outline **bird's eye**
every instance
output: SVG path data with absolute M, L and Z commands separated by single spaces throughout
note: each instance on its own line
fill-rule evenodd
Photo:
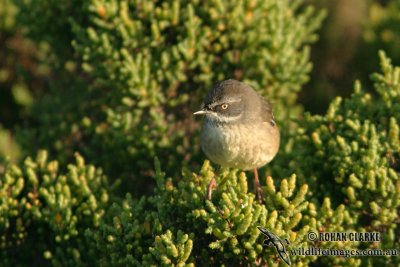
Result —
M 222 104 L 221 107 L 224 111 L 225 110 L 228 108 L 228 104 L 224 103 L 226 104 Z

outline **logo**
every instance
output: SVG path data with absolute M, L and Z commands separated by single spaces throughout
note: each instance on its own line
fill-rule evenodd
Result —
M 272 232 L 263 227 L 257 226 L 257 228 L 268 238 L 263 241 L 263 247 L 267 247 L 273 245 L 275 248 L 279 256 L 286 264 L 290 266 L 291 262 L 286 249 L 284 242 L 277 236 Z M 288 246 L 290 243 L 288 239 L 285 239 L 285 240 Z
M 263 227 L 257 226 L 259 230 L 266 238 L 263 242 L 263 247 L 274 246 L 281 260 L 285 262 L 289 267 L 291 263 L 289 255 L 296 256 L 308 256 L 341 257 L 349 258 L 350 257 L 379 256 L 400 256 L 400 249 L 386 248 L 358 248 L 357 246 L 349 248 L 324 248 L 322 242 L 371 242 L 375 243 L 381 241 L 381 234 L 377 232 L 309 232 L 306 239 L 310 242 L 318 241 L 316 245 L 314 242 L 311 246 L 303 247 L 291 247 L 287 251 L 286 246 L 290 244 L 287 238 L 283 242 L 277 235 Z

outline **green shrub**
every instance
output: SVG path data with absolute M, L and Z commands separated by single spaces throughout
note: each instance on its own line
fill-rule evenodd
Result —
M 181 1 L 94 1 L 90 2 L 72 1 L 60 3 L 56 1 L 41 0 L 37 1 L 18 1 L 21 11 L 20 18 L 29 31 L 29 36 L 38 42 L 47 41 L 52 52 L 47 61 L 58 71 L 57 78 L 51 80 L 51 92 L 36 103 L 33 110 L 38 127 L 21 134 L 20 140 L 28 154 L 39 148 L 46 148 L 63 163 L 78 149 L 88 160 L 102 167 L 110 177 L 126 177 L 130 183 L 134 179 L 137 187 L 130 190 L 142 192 L 148 182 L 142 178 L 152 176 L 152 158 L 157 155 L 170 174 L 179 173 L 180 167 L 189 162 L 198 166 L 199 150 L 197 135 L 193 134 L 198 125 L 192 118 L 192 114 L 198 107 L 214 82 L 231 77 L 245 80 L 274 102 L 279 122 L 286 122 L 289 117 L 299 113 L 296 97 L 301 87 L 307 80 L 311 67 L 308 44 L 316 40 L 314 33 L 324 15 L 299 1 L 270 0 L 266 1 Z
M 68 171 L 60 171 L 58 161 L 48 161 L 47 152 L 43 151 L 38 153 L 36 160 L 27 158 L 21 168 L 15 165 L 7 165 L 4 172 L 0 174 L 0 266 L 38 266 L 50 263 L 54 266 L 75 266 L 81 264 L 81 256 L 85 261 L 91 250 L 84 238 L 85 229 L 98 227 L 101 219 L 109 202 L 109 188 L 107 180 L 100 170 L 85 164 L 83 158 L 76 153 L 76 163 L 67 166 Z
M 223 265 L 228 266 L 243 264 L 278 266 L 282 263 L 274 249 L 263 249 L 262 244 L 265 238 L 256 226 L 264 226 L 282 238 L 290 240 L 290 248 L 309 246 L 306 239 L 308 232 L 331 231 L 345 231 L 348 212 L 343 204 L 332 210 L 329 198 L 325 199 L 322 204 L 312 203 L 306 199 L 309 186 L 305 184 L 297 186 L 295 175 L 281 181 L 279 186 L 271 177 L 267 177 L 267 184 L 264 188 L 266 203 L 262 204 L 255 200 L 255 194 L 247 192 L 248 183 L 243 172 L 223 170 L 217 178 L 218 188 L 214 193 L 212 201 L 206 200 L 206 186 L 215 174 L 207 160 L 198 175 L 184 170 L 182 179 L 178 184 L 174 184 L 171 178 L 166 178 L 156 161 L 156 173 L 157 187 L 153 196 L 143 197 L 139 200 L 134 200 L 128 195 L 122 204 L 115 204 L 106 221 L 98 230 L 87 230 L 87 235 L 97 246 L 100 251 L 99 264 L 105 266 L 184 266 L 184 264 L 194 264 L 200 266 L 214 266 Z M 293 266 L 306 266 L 318 257 L 308 257 L 290 256 Z M 336 244 L 326 244 L 325 247 L 342 248 L 351 248 L 355 245 L 340 242 Z M 347 261 L 348 266 L 354 266 L 360 261 L 354 258 Z M 338 258 L 337 262 L 345 263 Z
M 382 73 L 373 75 L 375 95 L 368 94 L 357 81 L 353 95 L 346 99 L 338 98 L 332 102 L 325 115 L 302 114 L 296 98 L 310 71 L 308 44 L 317 38 L 314 33 L 324 15 L 300 1 L 186 1 L 84 1 L 15 0 L 19 11 L 18 19 L 46 56 L 44 64 L 51 66 L 53 74 L 46 85 L 49 91 L 33 102 L 31 126 L 17 131 L 26 154 L 34 154 L 38 148 L 46 148 L 55 160 L 49 162 L 47 152 L 41 151 L 34 161 L 29 157 L 20 165 L 0 164 L 0 265 L 9 266 L 232 266 L 243 265 L 284 266 L 274 248 L 261 246 L 265 238 L 256 227 L 265 227 L 281 238 L 289 240 L 288 249 L 313 247 L 343 249 L 399 248 L 400 181 L 399 172 L 400 68 L 392 66 L 384 54 L 380 54 Z M 214 82 L 229 77 L 244 80 L 273 101 L 283 138 L 279 155 L 260 176 L 265 203 L 258 202 L 248 186 L 246 174 L 237 170 L 222 169 L 217 173 L 209 162 L 201 160 L 197 137 L 198 123 L 193 121 L 191 114 Z M 307 257 L 288 255 L 293 266 L 367 266 L 400 264 L 398 257 Z M 381 232 L 382 242 L 309 242 L 306 235 L 310 232 Z M 108 183 L 100 168 L 86 165 L 85 161 L 103 168 L 109 179 L 124 181 L 125 199 Z M 206 200 L 206 186 L 214 176 L 218 184 L 211 200 Z M 76 163 L 67 165 L 74 156 Z
M 373 53 L 380 49 L 384 50 L 391 58 L 391 59 L 396 65 L 400 64 L 400 51 L 398 45 L 400 38 L 400 19 L 399 15 L 400 9 L 400 2 L 395 0 L 390 0 L 385 2 L 373 1 L 369 4 L 366 16 L 363 22 L 362 27 L 361 40 L 362 44 L 355 54 L 351 67 L 354 68 L 357 77 L 363 78 L 367 78 L 367 75 L 375 70 L 376 66 L 379 62 L 376 58 L 372 58 L 369 60 L 364 60 Z
M 399 164 L 399 144 L 400 134 L 399 130 L 400 114 L 400 68 L 391 66 L 389 59 L 381 51 L 380 56 L 382 73 L 376 73 L 371 76 L 374 85 L 375 97 L 361 89 L 361 84 L 356 81 L 354 91 L 350 98 L 346 99 L 339 97 L 333 100 L 324 116 L 307 114 L 284 148 L 280 152 L 274 165 L 274 173 L 282 175 L 294 172 L 298 175 L 300 181 L 306 181 L 311 187 L 312 196 L 320 203 L 324 197 L 329 197 L 334 205 L 344 204 L 349 214 L 349 228 L 358 231 L 381 232 L 385 241 L 378 245 L 383 248 L 394 248 L 399 247 L 398 233 L 400 229 L 399 218 L 400 197 Z M 379 257 L 372 259 L 363 257 L 363 261 L 377 262 L 384 259 Z M 395 257 L 386 259 L 394 261 Z
M 21 27 L 16 20 L 16 16 L 18 9 L 12 0 L 0 0 L 0 161 L 6 158 L 15 163 L 20 159 L 20 150 L 19 145 L 15 139 L 15 134 L 12 130 L 21 120 L 26 118 L 29 114 L 28 107 L 32 104 L 33 100 L 32 92 L 28 89 L 28 81 L 33 84 L 40 84 L 38 76 L 44 75 L 43 67 L 38 65 L 37 59 L 39 54 L 35 49 L 33 43 L 23 36 Z
M 262 242 L 264 238 L 256 226 L 264 226 L 282 238 L 290 240 L 288 248 L 315 247 L 341 249 L 383 249 L 399 247 L 398 233 L 399 228 L 400 186 L 398 175 L 399 128 L 397 123 L 400 91 L 400 68 L 391 66 L 389 61 L 381 52 L 382 74 L 373 74 L 378 97 L 374 98 L 369 94 L 363 92 L 357 82 L 353 96 L 343 101 L 339 98 L 332 103 L 325 116 L 307 115 L 276 159 L 273 168 L 277 173 L 293 172 L 298 174 L 298 180 L 295 174 L 278 182 L 268 175 L 264 188 L 265 205 L 254 200 L 254 194 L 248 192 L 248 184 L 245 174 L 232 170 L 223 170 L 217 175 L 206 160 L 199 174 L 184 170 L 178 184 L 171 178 L 167 178 L 156 161 L 156 175 L 157 186 L 153 196 L 134 200 L 129 196 L 120 204 L 114 206 L 105 223 L 97 230 L 88 230 L 87 236 L 93 239 L 101 251 L 101 265 L 124 266 L 128 265 L 177 266 L 192 263 L 203 266 L 246 264 L 276 266 L 282 264 L 274 250 L 263 249 Z M 346 266 L 373 266 L 377 264 L 395 265 L 399 263 L 398 257 L 355 257 L 348 259 L 344 257 L 310 257 L 290 256 L 293 266 L 306 266 L 310 263 Z M 381 232 L 382 241 L 369 243 L 357 242 L 326 242 L 314 243 L 307 241 L 307 233 L 312 232 Z M 211 201 L 206 200 L 206 187 L 213 176 L 217 176 L 218 189 L 214 193 Z

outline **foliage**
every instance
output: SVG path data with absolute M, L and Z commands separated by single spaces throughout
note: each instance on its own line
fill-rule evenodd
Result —
M 9 78 L 13 65 L 0 66 L 0 82 L 11 80 L 7 89 L 23 108 L 27 125 L 17 129 L 19 143 L 28 157 L 17 165 L 1 159 L 0 176 L 0 266 L 235 266 L 239 265 L 285 266 L 273 247 L 263 247 L 264 236 L 256 227 L 265 227 L 283 240 L 289 240 L 288 250 L 309 247 L 344 249 L 398 248 L 400 241 L 400 129 L 400 69 L 393 66 L 382 51 L 380 57 L 382 73 L 372 74 L 373 94 L 356 82 L 353 94 L 348 98 L 337 97 L 330 105 L 325 115 L 302 114 L 297 98 L 310 73 L 309 44 L 316 40 L 315 32 L 325 14 L 300 1 L 276 0 L 220 1 L 179 0 L 169 1 L 59 1 L 43 0 L 0 0 L 13 10 L 0 20 L 2 30 L 10 34 L 15 27 L 23 29 L 32 40 L 46 78 L 37 97 L 29 94 L 24 79 L 20 84 Z M 248 186 L 250 178 L 238 170 L 214 169 L 207 160 L 202 160 L 197 137 L 198 122 L 193 121 L 192 114 L 214 81 L 235 77 L 248 83 L 273 102 L 282 137 L 279 155 L 260 173 L 264 202 L 257 201 Z M 325 257 L 288 255 L 293 266 L 353 266 L 400 265 L 399 257 Z M 306 238 L 309 232 L 366 232 L 381 232 L 382 242 L 311 242 Z M 215 177 L 218 185 L 210 200 L 206 198 L 207 184 Z M 109 179 L 123 182 L 124 196 L 107 183 Z M 9 135 L 0 133 L 0 151 L 4 144 Z M 34 160 L 30 156 L 43 147 Z M 8 50 L 0 45 L 0 55 Z M 398 18 L 386 9 L 383 13 Z
M 320 8 L 326 8 L 329 12 L 319 32 L 319 41 L 312 47 L 311 58 L 314 64 L 309 83 L 302 89 L 299 101 L 304 105 L 305 109 L 314 113 L 323 114 L 331 101 L 337 96 L 348 97 L 353 91 L 351 85 L 356 80 L 360 80 L 367 92 L 372 92 L 373 82 L 369 79 L 369 75 L 374 72 L 379 64 L 379 59 L 374 56 L 378 50 L 383 50 L 388 54 L 395 65 L 400 65 L 400 50 L 398 45 L 400 36 L 400 2 L 396 0 L 379 1 L 381 0 L 326 1 L 312 0 L 311 2 Z
M 295 172 L 301 181 L 308 181 L 312 186 L 311 190 L 313 197 L 319 201 L 326 197 L 330 198 L 335 205 L 344 204 L 349 213 L 350 221 L 354 231 L 381 232 L 385 241 L 377 245 L 382 248 L 394 248 L 399 247 L 399 232 L 400 228 L 399 213 L 400 205 L 399 156 L 400 148 L 399 144 L 400 134 L 399 130 L 400 112 L 400 67 L 392 67 L 389 60 L 382 51 L 380 55 L 382 73 L 375 73 L 371 77 L 374 82 L 375 97 L 363 91 L 360 83 L 356 81 L 353 95 L 348 99 L 336 98 L 330 105 L 327 112 L 324 116 L 307 114 L 297 130 L 291 137 L 289 142 L 278 158 L 279 162 L 274 167 L 274 171 L 280 174 Z M 371 259 L 362 258 L 369 262 L 376 262 L 382 258 Z M 386 264 L 395 258 L 388 258 Z
M 366 61 L 365 59 L 372 51 L 373 53 L 380 49 L 384 50 L 391 58 L 396 65 L 400 64 L 400 51 L 397 44 L 400 40 L 400 18 L 399 14 L 400 10 L 400 1 L 390 0 L 385 3 L 376 2 L 372 2 L 367 11 L 366 17 L 362 26 L 362 34 L 361 39 L 364 45 L 355 53 L 354 66 L 358 73 L 364 72 L 364 75 L 357 75 L 362 77 L 372 72 L 380 62 L 374 58 Z
M 152 176 L 152 159 L 157 155 L 170 174 L 179 173 L 180 166 L 199 159 L 199 147 L 194 131 L 198 128 L 191 115 L 200 104 L 206 93 L 215 81 L 233 77 L 246 81 L 274 102 L 279 121 L 285 122 L 291 116 L 298 114 L 299 108 L 295 101 L 297 93 L 306 81 L 311 68 L 308 44 L 317 38 L 314 33 L 324 15 L 299 1 L 270 0 L 266 1 L 182 1 L 72 1 L 60 3 L 56 1 L 41 0 L 37 1 L 18 1 L 22 14 L 19 18 L 29 30 L 29 36 L 38 42 L 46 41 L 53 50 L 48 62 L 60 73 L 56 80 L 52 80 L 51 93 L 36 102 L 33 111 L 38 126 L 20 134 L 20 141 L 28 152 L 40 148 L 46 148 L 63 163 L 78 149 L 88 160 L 103 167 L 110 177 L 125 177 L 125 181 L 134 182 L 142 188 L 146 188 L 147 180 L 142 178 Z
M 15 134 L 14 127 L 26 121 L 30 116 L 30 108 L 37 93 L 44 91 L 43 84 L 43 80 L 49 76 L 49 68 L 43 63 L 38 62 L 44 55 L 43 51 L 36 46 L 33 42 L 23 35 L 23 28 L 17 21 L 18 8 L 12 0 L 0 0 L 0 159 L 6 158 L 15 163 L 21 159 L 20 145 L 15 139 Z
M 107 180 L 100 170 L 90 165 L 85 165 L 83 158 L 76 153 L 76 163 L 68 165 L 67 171 L 60 171 L 58 161 L 48 161 L 46 151 L 40 151 L 35 160 L 27 158 L 21 168 L 15 165 L 8 165 L 0 176 L 0 244 L 0 266 L 18 266 L 51 264 L 55 266 L 75 265 L 81 262 L 80 258 L 90 254 L 90 247 L 85 247 L 84 230 L 89 227 L 94 228 L 98 227 L 102 216 L 109 201 L 109 188 Z
M 301 190 L 294 195 L 295 183 L 295 176 L 291 176 L 285 197 L 276 192 L 271 178 L 271 188 L 269 193 L 276 198 L 275 205 L 265 206 L 254 200 L 254 194 L 247 192 L 247 183 L 245 173 L 225 170 L 218 176 L 218 190 L 214 192 L 212 201 L 205 200 L 205 188 L 215 174 L 207 160 L 198 174 L 185 171 L 184 175 L 178 184 L 174 184 L 171 178 L 166 178 L 165 173 L 161 172 L 159 165 L 156 161 L 156 172 L 157 188 L 152 196 L 135 201 L 128 195 L 122 206 L 115 206 L 116 210 L 112 222 L 101 226 L 99 231 L 88 231 L 89 236 L 94 236 L 99 248 L 105 248 L 101 262 L 105 265 L 115 265 L 119 266 L 134 265 L 158 266 L 158 263 L 169 265 L 173 263 L 177 265 L 182 264 L 211 265 L 224 264 L 229 265 L 241 262 L 267 262 L 277 265 L 277 258 L 263 252 L 261 235 L 256 226 L 261 225 L 267 225 L 279 233 L 291 238 L 292 243 L 299 244 L 310 227 L 303 224 L 298 233 L 290 230 L 296 227 L 302 220 L 302 212 L 307 209 L 309 203 L 303 199 L 307 191 L 307 186 L 303 186 Z M 177 250 L 172 234 L 177 232 L 179 239 L 190 243 Z M 178 264 L 171 255 L 182 260 Z M 278 209 L 282 211 L 283 215 L 278 217 Z M 190 234 L 183 238 L 185 232 Z

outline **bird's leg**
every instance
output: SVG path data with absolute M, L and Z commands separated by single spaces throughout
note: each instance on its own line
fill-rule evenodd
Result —
M 207 187 L 207 199 L 210 200 L 211 200 L 212 194 L 213 189 L 218 187 L 216 180 L 216 176 L 218 176 L 220 172 L 221 168 L 221 166 L 218 166 L 214 173 L 212 180 L 209 183 Z
M 259 181 L 258 172 L 257 168 L 254 168 L 254 188 L 256 196 L 257 199 L 261 202 L 263 201 L 262 194 L 262 192 Z
M 207 199 L 210 200 L 211 200 L 213 188 L 217 188 L 217 182 L 216 184 L 215 174 L 212 179 L 208 185 L 207 188 Z

